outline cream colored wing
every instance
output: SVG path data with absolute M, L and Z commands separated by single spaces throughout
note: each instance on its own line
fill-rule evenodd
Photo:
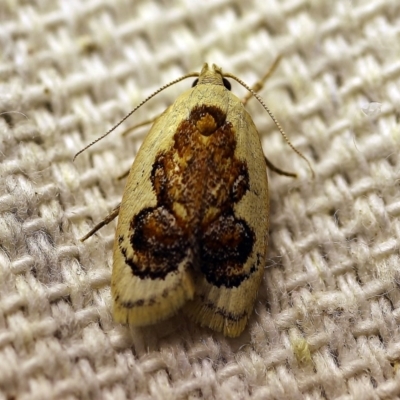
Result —
M 155 175 L 155 165 L 164 152 L 171 147 L 172 138 L 179 116 L 170 108 L 157 119 L 141 147 L 133 164 L 129 175 L 121 204 L 114 246 L 114 258 L 111 287 L 113 302 L 113 312 L 116 322 L 128 323 L 134 326 L 142 326 L 151 324 L 171 316 L 189 299 L 193 299 L 194 291 L 193 281 L 190 270 L 193 256 L 190 246 L 180 246 L 176 241 L 180 233 L 180 229 L 173 214 L 158 203 L 160 194 L 157 190 L 158 179 Z
M 228 104 L 224 126 L 234 134 L 235 142 L 233 159 L 237 159 L 241 164 L 240 172 L 235 173 L 235 169 L 231 167 L 231 179 L 226 178 L 224 190 L 230 193 L 229 199 L 231 207 L 209 226 L 205 226 L 202 234 L 199 264 L 195 269 L 195 298 L 184 306 L 184 310 L 193 320 L 202 325 L 221 332 L 226 336 L 235 337 L 241 334 L 252 312 L 255 300 L 264 271 L 268 236 L 268 185 L 265 160 L 257 130 L 251 118 L 237 98 L 229 92 L 229 99 L 224 99 L 224 104 Z M 216 99 L 216 106 L 221 103 L 221 99 Z M 226 205 L 219 205 L 226 210 Z

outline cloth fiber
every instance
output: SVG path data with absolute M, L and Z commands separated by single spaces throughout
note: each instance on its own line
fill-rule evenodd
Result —
M 400 398 L 400 292 L 399 288 L 400 202 L 399 114 L 400 110 L 400 2 L 396 0 L 200 0 L 86 0 L 0 1 L 0 400 L 27 399 L 390 399 Z M 193 83 L 188 79 L 164 91 L 136 112 L 122 127 L 72 161 L 73 155 L 105 132 L 156 89 L 186 73 L 200 70 L 204 62 L 214 63 L 252 85 L 262 76 L 280 54 L 281 61 L 260 94 L 295 145 L 310 161 L 316 174 L 314 180 L 305 162 L 289 148 L 268 115 L 253 98 L 247 106 L 258 129 L 266 156 L 279 168 L 298 173 L 297 180 L 269 172 L 270 202 L 270 233 L 268 259 L 255 310 L 243 335 L 233 340 L 194 324 L 180 314 L 154 327 L 135 329 L 114 323 L 111 314 L 110 283 L 115 220 L 84 243 L 78 240 L 120 203 L 125 181 L 117 178 L 129 169 L 149 127 L 141 128 L 122 138 L 122 130 L 159 114 Z M 233 92 L 242 98 L 247 92 L 233 81 Z

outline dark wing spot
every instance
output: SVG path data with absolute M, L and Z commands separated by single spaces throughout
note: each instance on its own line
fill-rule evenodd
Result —
M 224 319 L 234 322 L 236 321 L 236 322 L 240 321 L 244 319 L 248 320 L 248 313 L 247 311 L 243 311 L 243 312 L 239 314 L 235 314 L 231 312 L 228 312 L 227 310 L 220 307 L 216 306 L 216 304 L 207 300 L 204 295 L 199 296 L 203 306 L 211 310 L 213 313 L 221 315 Z
M 245 279 L 249 276 L 249 272 L 243 272 L 243 266 L 252 250 L 254 241 L 254 234 L 244 220 L 238 219 L 231 213 L 226 213 L 210 224 L 205 231 L 202 238 L 200 253 L 201 261 L 201 271 L 205 274 L 207 281 L 219 287 L 222 285 L 229 288 L 238 286 Z
M 243 163 L 242 163 L 237 167 L 238 171 L 235 175 L 236 178 L 232 186 L 231 195 L 232 203 L 236 203 L 241 200 L 244 195 L 249 188 L 249 179 L 247 165 Z
M 126 249 L 121 248 L 121 251 L 127 263 L 131 268 L 134 275 L 141 278 L 160 279 L 165 279 L 166 275 L 171 272 L 176 271 L 179 263 L 185 258 L 188 245 L 181 230 L 175 221 L 175 217 L 169 211 L 162 207 L 156 208 L 148 208 L 141 211 L 132 221 L 131 226 L 133 233 L 130 238 L 132 248 L 135 249 L 136 260 L 127 257 Z

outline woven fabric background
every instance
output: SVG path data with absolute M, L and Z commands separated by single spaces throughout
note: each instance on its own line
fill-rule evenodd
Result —
M 399 288 L 400 198 L 400 113 L 400 2 L 396 0 L 176 0 L 172 1 L 140 0 L 12 0 L 0 2 L 0 400 L 31 399 L 400 399 L 400 292 Z M 110 128 L 144 98 L 164 84 L 188 72 L 199 71 L 204 61 L 215 63 L 252 85 L 264 74 L 279 54 L 283 59 L 261 94 L 295 145 L 310 159 L 317 177 L 313 180 L 305 162 L 289 148 L 264 110 L 252 99 L 248 106 L 261 135 L 265 153 L 278 167 L 299 173 L 296 180 L 270 173 L 271 222 L 269 256 L 255 311 L 243 335 L 233 340 L 194 325 L 180 314 L 157 327 L 131 329 L 114 323 L 111 316 L 110 281 L 115 221 L 83 244 L 77 240 L 119 203 L 125 183 L 116 177 L 128 170 L 145 135 L 146 128 L 121 138 L 121 128 L 71 162 L 74 154 Z M 193 83 L 189 80 L 168 89 L 135 113 L 124 128 L 160 113 Z M 233 91 L 242 97 L 246 92 L 234 82 Z

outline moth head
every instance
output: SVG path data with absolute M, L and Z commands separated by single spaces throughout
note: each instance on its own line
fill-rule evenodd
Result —
M 226 89 L 231 90 L 231 84 L 224 76 L 221 68 L 213 64 L 211 69 L 207 63 L 205 63 L 200 73 L 199 77 L 193 82 L 192 87 L 197 86 L 203 84 L 208 84 L 224 86 Z

